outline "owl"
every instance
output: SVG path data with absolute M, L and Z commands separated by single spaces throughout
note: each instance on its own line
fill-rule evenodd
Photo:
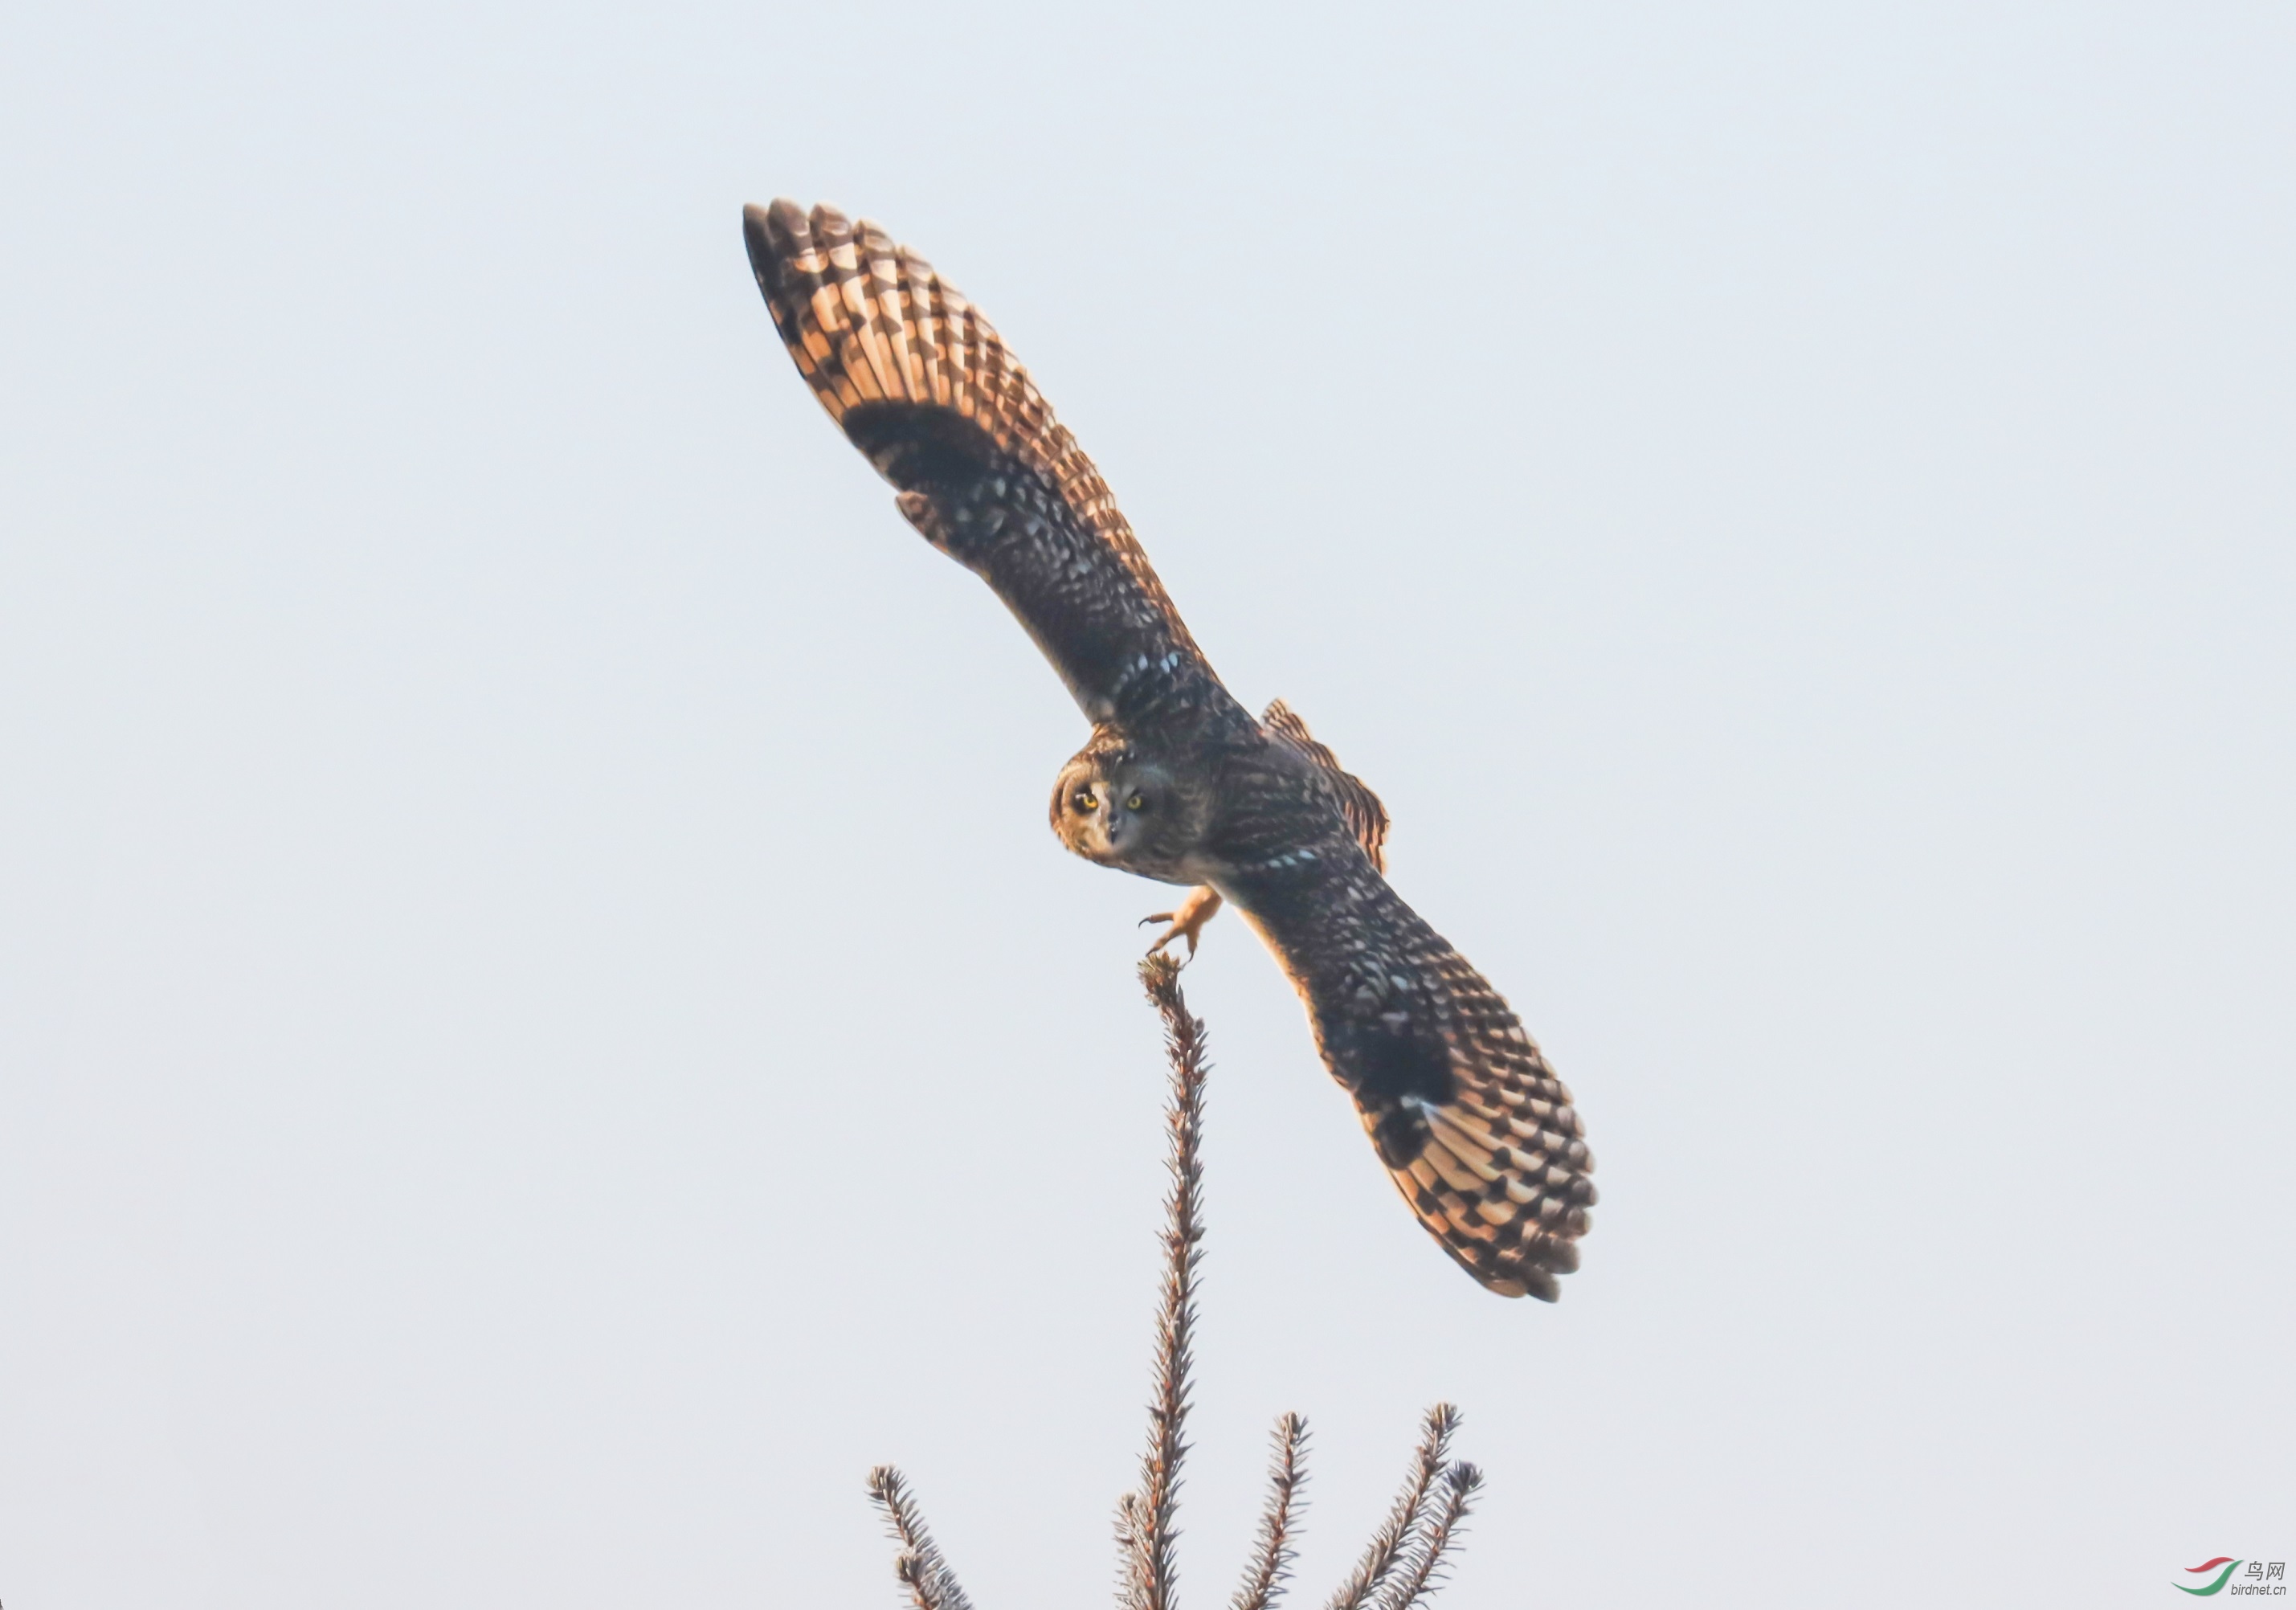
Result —
M 1256 719 L 1225 686 L 1188 631 L 1103 479 L 987 320 L 921 257 L 870 222 L 783 201 L 744 209 L 747 252 L 773 321 L 799 371 L 848 439 L 896 489 L 896 506 L 923 539 L 984 579 L 1036 642 L 1091 724 L 1087 742 L 1061 769 L 1050 799 L 1050 826 L 1082 858 L 1187 889 L 1152 949 L 1185 941 L 1192 956 L 1203 925 L 1225 903 L 1256 929 L 1300 995 L 1321 1059 L 1352 1100 L 1381 1162 L 1421 1222 L 1466 1271 L 1494 1294 L 1554 1300 L 1588 1227 L 1592 1162 L 1570 1096 L 1502 998 L 1390 884 L 1384 874 L 1388 813 L 1281 701 Z

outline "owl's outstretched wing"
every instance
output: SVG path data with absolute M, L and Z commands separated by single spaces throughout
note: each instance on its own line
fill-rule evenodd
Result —
M 865 218 L 856 225 L 826 205 L 808 212 L 785 200 L 744 209 L 744 237 L 757 280 L 783 343 L 825 410 L 900 495 L 901 510 L 931 543 L 983 577 L 1028 629 L 1091 720 L 1118 719 L 1133 727 L 1216 719 L 1249 729 L 1249 718 L 1221 686 L 1185 628 L 1101 476 L 988 322 L 922 259 Z
M 1591 1158 L 1570 1094 L 1502 998 L 1463 956 L 1411 909 L 1364 857 L 1324 854 L 1311 862 L 1273 865 L 1239 881 L 1233 891 L 1300 992 L 1325 1064 L 1355 1100 L 1362 1121 L 1391 1178 L 1427 1229 L 1481 1284 L 1501 1295 L 1557 1298 L 1557 1277 L 1578 1267 L 1577 1246 L 1596 1198 Z

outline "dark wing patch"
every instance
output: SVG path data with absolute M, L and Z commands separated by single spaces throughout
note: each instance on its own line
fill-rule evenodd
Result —
M 1233 705 L 1191 637 L 1099 472 L 985 318 L 922 259 L 865 218 L 857 226 L 826 205 L 808 212 L 785 200 L 744 209 L 744 238 L 758 283 L 787 349 L 824 407 L 902 496 L 902 513 L 937 546 L 983 576 L 1021 619 L 1092 719 L 1156 720 Z
M 1261 719 L 1267 730 L 1294 746 L 1324 770 L 1335 790 L 1349 831 L 1364 849 L 1376 870 L 1385 873 L 1384 846 L 1390 819 L 1377 795 L 1357 777 L 1345 770 L 1332 750 L 1314 738 L 1303 719 L 1280 699 L 1271 702 Z

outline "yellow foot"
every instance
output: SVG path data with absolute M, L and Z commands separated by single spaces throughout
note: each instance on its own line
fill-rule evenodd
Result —
M 1190 959 L 1195 953 L 1201 930 L 1223 905 L 1223 897 L 1209 885 L 1194 888 L 1175 911 L 1152 915 L 1142 920 L 1144 924 L 1165 922 L 1170 925 L 1152 945 L 1149 954 L 1160 952 L 1176 939 L 1185 938 Z

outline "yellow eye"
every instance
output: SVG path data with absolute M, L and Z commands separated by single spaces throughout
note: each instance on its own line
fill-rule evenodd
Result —
M 1073 797 L 1072 802 L 1076 809 L 1081 812 L 1089 812 L 1097 809 L 1098 801 L 1095 794 L 1088 790 L 1078 792 Z
M 1135 812 L 1144 810 L 1145 804 L 1144 797 L 1136 792 L 1129 796 L 1126 801 L 1127 809 Z

